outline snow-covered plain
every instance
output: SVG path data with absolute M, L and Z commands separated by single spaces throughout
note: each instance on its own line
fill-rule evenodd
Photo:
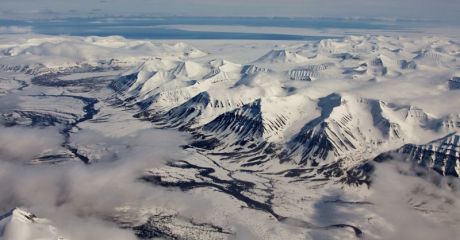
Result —
M 446 37 L 351 36 L 312 42 L 275 41 L 225 41 L 155 42 L 147 40 L 130 40 L 119 37 L 77 37 L 32 35 L 0 36 L 0 239 L 12 240 L 48 239 L 326 239 L 453 239 L 460 234 L 459 180 L 460 168 L 460 97 L 457 83 L 460 78 L 460 41 Z

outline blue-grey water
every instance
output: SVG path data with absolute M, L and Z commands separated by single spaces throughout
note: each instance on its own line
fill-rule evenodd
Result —
M 33 31 L 37 33 L 55 35 L 64 35 L 87 36 L 93 35 L 102 36 L 119 35 L 127 38 L 142 39 L 241 39 L 264 40 L 316 40 L 326 38 L 323 36 L 311 36 L 291 34 L 261 33 L 228 32 L 200 31 L 190 31 L 171 28 L 160 26 L 177 25 L 213 25 L 226 26 L 279 27 L 320 29 L 326 29 L 331 28 L 347 30 L 365 29 L 394 30 L 401 30 L 413 23 L 407 22 L 388 22 L 370 19 L 366 20 L 325 19 L 303 18 L 256 18 L 216 17 L 167 17 L 157 18 L 149 17 L 135 18 L 131 17 L 117 18 L 99 18 L 72 18 L 49 20 L 16 20 L 0 19 L 0 26 L 23 26 L 32 27 Z

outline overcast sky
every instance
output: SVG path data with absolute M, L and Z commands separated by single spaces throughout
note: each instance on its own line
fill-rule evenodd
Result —
M 70 14 L 69 12 L 81 14 L 96 13 L 102 15 L 134 15 L 138 14 L 165 15 L 219 16 L 279 16 L 302 17 L 368 17 L 391 18 L 413 18 L 457 21 L 460 10 L 460 0 L 1 0 L 1 6 L 4 17 L 8 13 L 17 12 L 26 13 L 30 17 L 33 12 L 54 12 L 64 16 Z

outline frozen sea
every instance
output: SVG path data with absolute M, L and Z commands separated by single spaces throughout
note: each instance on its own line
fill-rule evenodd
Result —
M 423 23 L 407 20 L 398 20 L 358 19 L 312 18 L 276 18 L 254 17 L 163 17 L 159 18 L 151 17 L 113 17 L 107 18 L 101 17 L 83 18 L 45 19 L 23 20 L 0 19 L 0 26 L 11 26 L 28 27 L 32 29 L 34 33 L 54 35 L 88 36 L 92 35 L 103 36 L 119 35 L 130 39 L 208 39 L 212 40 L 223 39 L 256 40 L 319 40 L 324 38 L 341 37 L 340 34 L 333 35 L 329 34 L 320 34 L 331 29 L 338 30 L 343 33 L 358 31 L 364 32 L 369 31 L 416 31 L 417 26 L 429 24 L 433 25 L 434 23 Z M 273 28 L 278 30 L 264 32 L 252 31 L 227 31 L 232 27 L 246 27 L 250 29 Z M 310 29 L 314 33 L 306 33 L 304 29 Z M 194 30 L 186 29 L 187 26 L 194 26 Z M 285 33 L 279 29 L 291 29 Z M 213 30 L 209 32 L 209 26 L 214 26 Z M 180 29 L 176 26 L 185 26 Z

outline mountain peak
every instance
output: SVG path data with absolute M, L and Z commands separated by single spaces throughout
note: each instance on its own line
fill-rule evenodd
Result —
M 19 240 L 42 239 L 48 239 L 65 240 L 58 232 L 56 228 L 52 226 L 50 221 L 46 219 L 40 218 L 28 211 L 22 208 L 16 208 L 12 210 L 1 219 L 0 220 L 0 229 L 3 229 L 3 239 L 8 240 Z
M 307 62 L 308 58 L 291 51 L 285 49 L 275 50 L 275 49 L 270 51 L 266 54 L 260 58 L 255 61 L 255 63 L 298 63 Z

